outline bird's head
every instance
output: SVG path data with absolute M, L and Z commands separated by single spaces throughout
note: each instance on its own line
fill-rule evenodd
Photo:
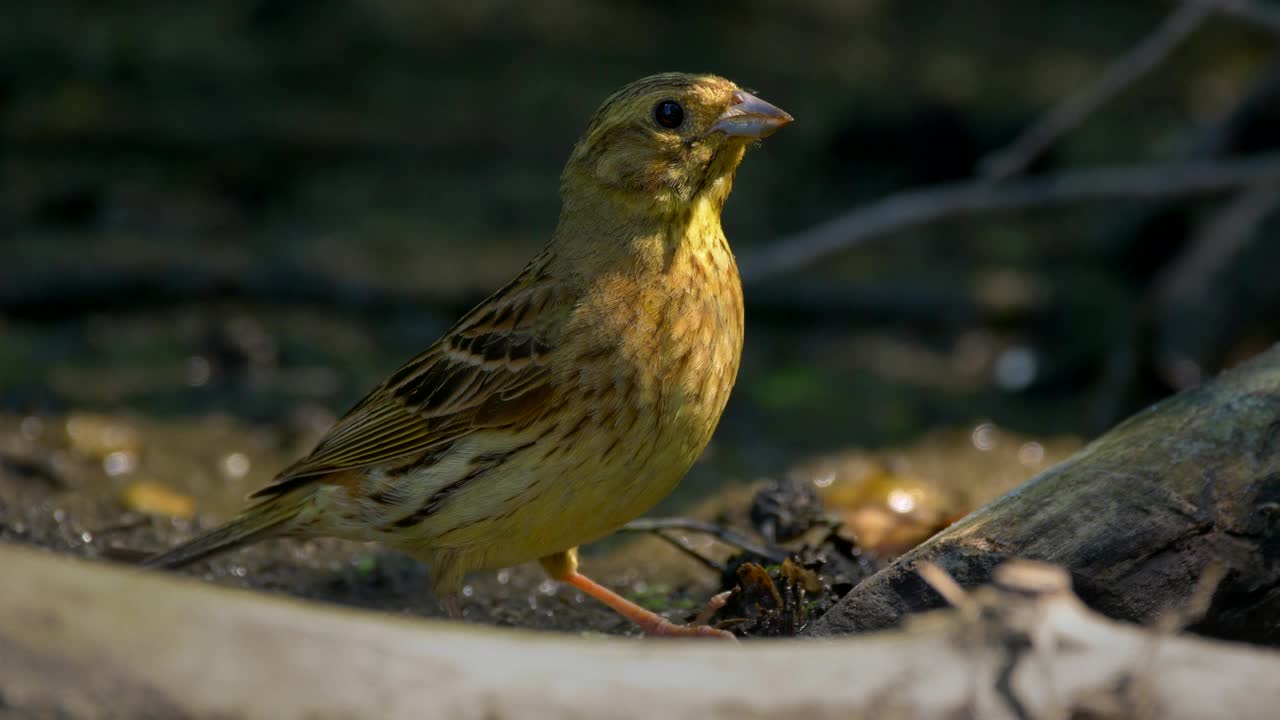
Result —
M 684 212 L 702 195 L 722 205 L 732 183 L 732 177 L 748 145 L 767 136 L 794 119 L 789 114 L 743 90 L 730 81 L 717 76 L 670 73 L 651 76 L 632 83 L 610 96 L 598 109 L 570 157 L 562 177 L 561 195 L 568 208 L 577 201 L 601 197 L 634 210 L 668 215 Z

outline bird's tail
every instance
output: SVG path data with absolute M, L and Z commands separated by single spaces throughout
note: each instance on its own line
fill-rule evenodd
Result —
M 166 569 L 178 568 L 216 554 L 274 536 L 286 534 L 290 529 L 292 522 L 309 503 L 311 493 L 303 491 L 277 496 L 250 507 L 230 521 L 169 550 L 151 556 L 142 561 L 142 565 L 147 568 Z

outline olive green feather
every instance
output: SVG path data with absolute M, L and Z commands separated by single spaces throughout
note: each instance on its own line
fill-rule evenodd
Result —
M 142 566 L 150 568 L 177 568 L 270 536 L 287 534 L 291 523 L 309 502 L 311 493 L 303 491 L 278 496 L 252 506 L 232 520 L 172 549 L 152 556 L 143 561 Z

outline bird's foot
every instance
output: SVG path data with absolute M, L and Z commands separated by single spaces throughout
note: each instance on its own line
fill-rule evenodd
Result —
M 449 593 L 439 597 L 438 602 L 442 609 L 444 609 L 449 618 L 455 620 L 462 620 L 464 617 L 460 597 L 457 593 Z
M 681 625 L 670 621 L 654 612 L 640 606 L 579 573 L 575 570 L 560 578 L 566 583 L 602 602 L 640 627 L 650 637 L 682 637 L 717 638 L 737 641 L 732 633 L 703 624 Z M 711 601 L 716 602 L 718 596 Z
M 705 624 L 680 624 L 674 623 L 654 613 L 654 620 L 631 618 L 649 637 L 679 637 L 720 638 L 736 642 L 736 637 L 730 632 L 709 626 Z

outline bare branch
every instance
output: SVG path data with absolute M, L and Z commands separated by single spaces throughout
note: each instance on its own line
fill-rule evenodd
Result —
M 1216 2 L 1197 0 L 1182 3 L 1155 29 L 1127 53 L 1112 63 L 1092 85 L 1060 102 L 1003 149 L 991 154 L 980 163 L 979 174 L 989 180 L 1001 180 L 1021 173 L 1049 147 L 1061 137 L 1080 125 L 1104 104 L 1162 63 L 1215 9 Z
M 1124 166 L 1064 173 L 1054 176 L 1031 178 L 999 184 L 979 180 L 901 192 L 853 209 L 809 229 L 783 238 L 765 249 L 744 256 L 741 263 L 742 275 L 747 282 L 756 282 L 806 266 L 853 247 L 884 236 L 941 222 L 975 215 L 1069 206 L 1092 202 L 1124 200 L 1150 200 L 1219 193 L 1257 185 L 1280 182 L 1280 153 L 1269 153 L 1238 160 L 1161 165 Z
M 1095 82 L 1078 93 L 1065 99 L 1048 111 L 1006 147 L 989 155 L 979 164 L 979 174 L 989 180 L 1002 180 L 1024 172 L 1034 160 L 1059 139 L 1079 126 L 1102 106 L 1163 63 L 1211 14 L 1218 13 L 1242 20 L 1274 34 L 1280 35 L 1280 11 L 1252 0 L 1183 0 L 1165 20 L 1128 52 L 1109 65 Z
M 1220 13 L 1245 21 L 1280 36 L 1280 10 L 1273 5 L 1258 2 L 1254 0 L 1189 0 L 1210 5 Z

